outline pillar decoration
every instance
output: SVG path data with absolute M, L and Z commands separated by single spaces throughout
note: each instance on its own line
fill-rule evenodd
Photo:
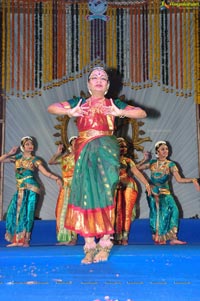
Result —
M 195 10 L 195 12 L 193 15 L 193 20 L 195 25 L 194 28 L 194 90 L 195 102 L 198 104 L 200 104 L 200 80 L 199 76 L 200 72 L 200 10 Z

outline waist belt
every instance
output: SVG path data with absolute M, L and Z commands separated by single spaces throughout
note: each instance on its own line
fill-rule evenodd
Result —
M 89 130 L 85 131 L 79 132 L 79 136 L 82 138 L 94 137 L 97 136 L 101 135 L 110 136 L 112 135 L 112 131 L 104 131 L 92 130 Z

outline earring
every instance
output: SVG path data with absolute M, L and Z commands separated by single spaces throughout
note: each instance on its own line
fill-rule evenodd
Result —
M 110 85 L 109 83 L 107 86 L 107 89 L 104 93 L 105 96 L 108 92 Z
M 90 95 L 92 95 L 92 91 L 90 89 L 88 83 L 87 85 L 88 91 Z

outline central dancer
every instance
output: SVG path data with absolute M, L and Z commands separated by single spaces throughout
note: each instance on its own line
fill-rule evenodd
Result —
M 77 126 L 79 135 L 75 142 L 75 167 L 67 213 L 66 222 L 66 227 L 84 237 L 85 242 L 84 247 L 85 256 L 81 263 L 88 264 L 95 262 L 107 261 L 112 245 L 111 237 L 114 232 L 115 194 L 116 189 L 119 179 L 119 146 L 116 138 L 113 134 L 115 117 L 142 118 L 146 118 L 146 113 L 143 109 L 129 105 L 119 99 L 114 100 L 105 98 L 110 85 L 108 74 L 104 68 L 100 67 L 96 67 L 89 73 L 87 85 L 90 97 L 86 99 L 78 97 L 67 101 L 54 103 L 48 107 L 48 112 L 57 115 L 67 115 L 70 117 L 77 117 Z

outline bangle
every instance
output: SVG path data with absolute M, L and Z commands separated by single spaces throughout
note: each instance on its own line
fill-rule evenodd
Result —
M 144 185 L 146 186 L 144 187 L 149 187 L 151 185 L 148 183 Z
M 193 184 L 195 182 L 197 182 L 197 180 L 198 179 L 194 178 L 192 180 Z
M 125 118 L 127 116 L 123 115 L 120 115 L 119 118 Z M 121 110 L 122 112 L 124 111 L 122 110 Z
M 66 114 L 67 114 L 70 119 L 72 116 L 70 112 L 71 112 L 71 108 L 66 108 Z

